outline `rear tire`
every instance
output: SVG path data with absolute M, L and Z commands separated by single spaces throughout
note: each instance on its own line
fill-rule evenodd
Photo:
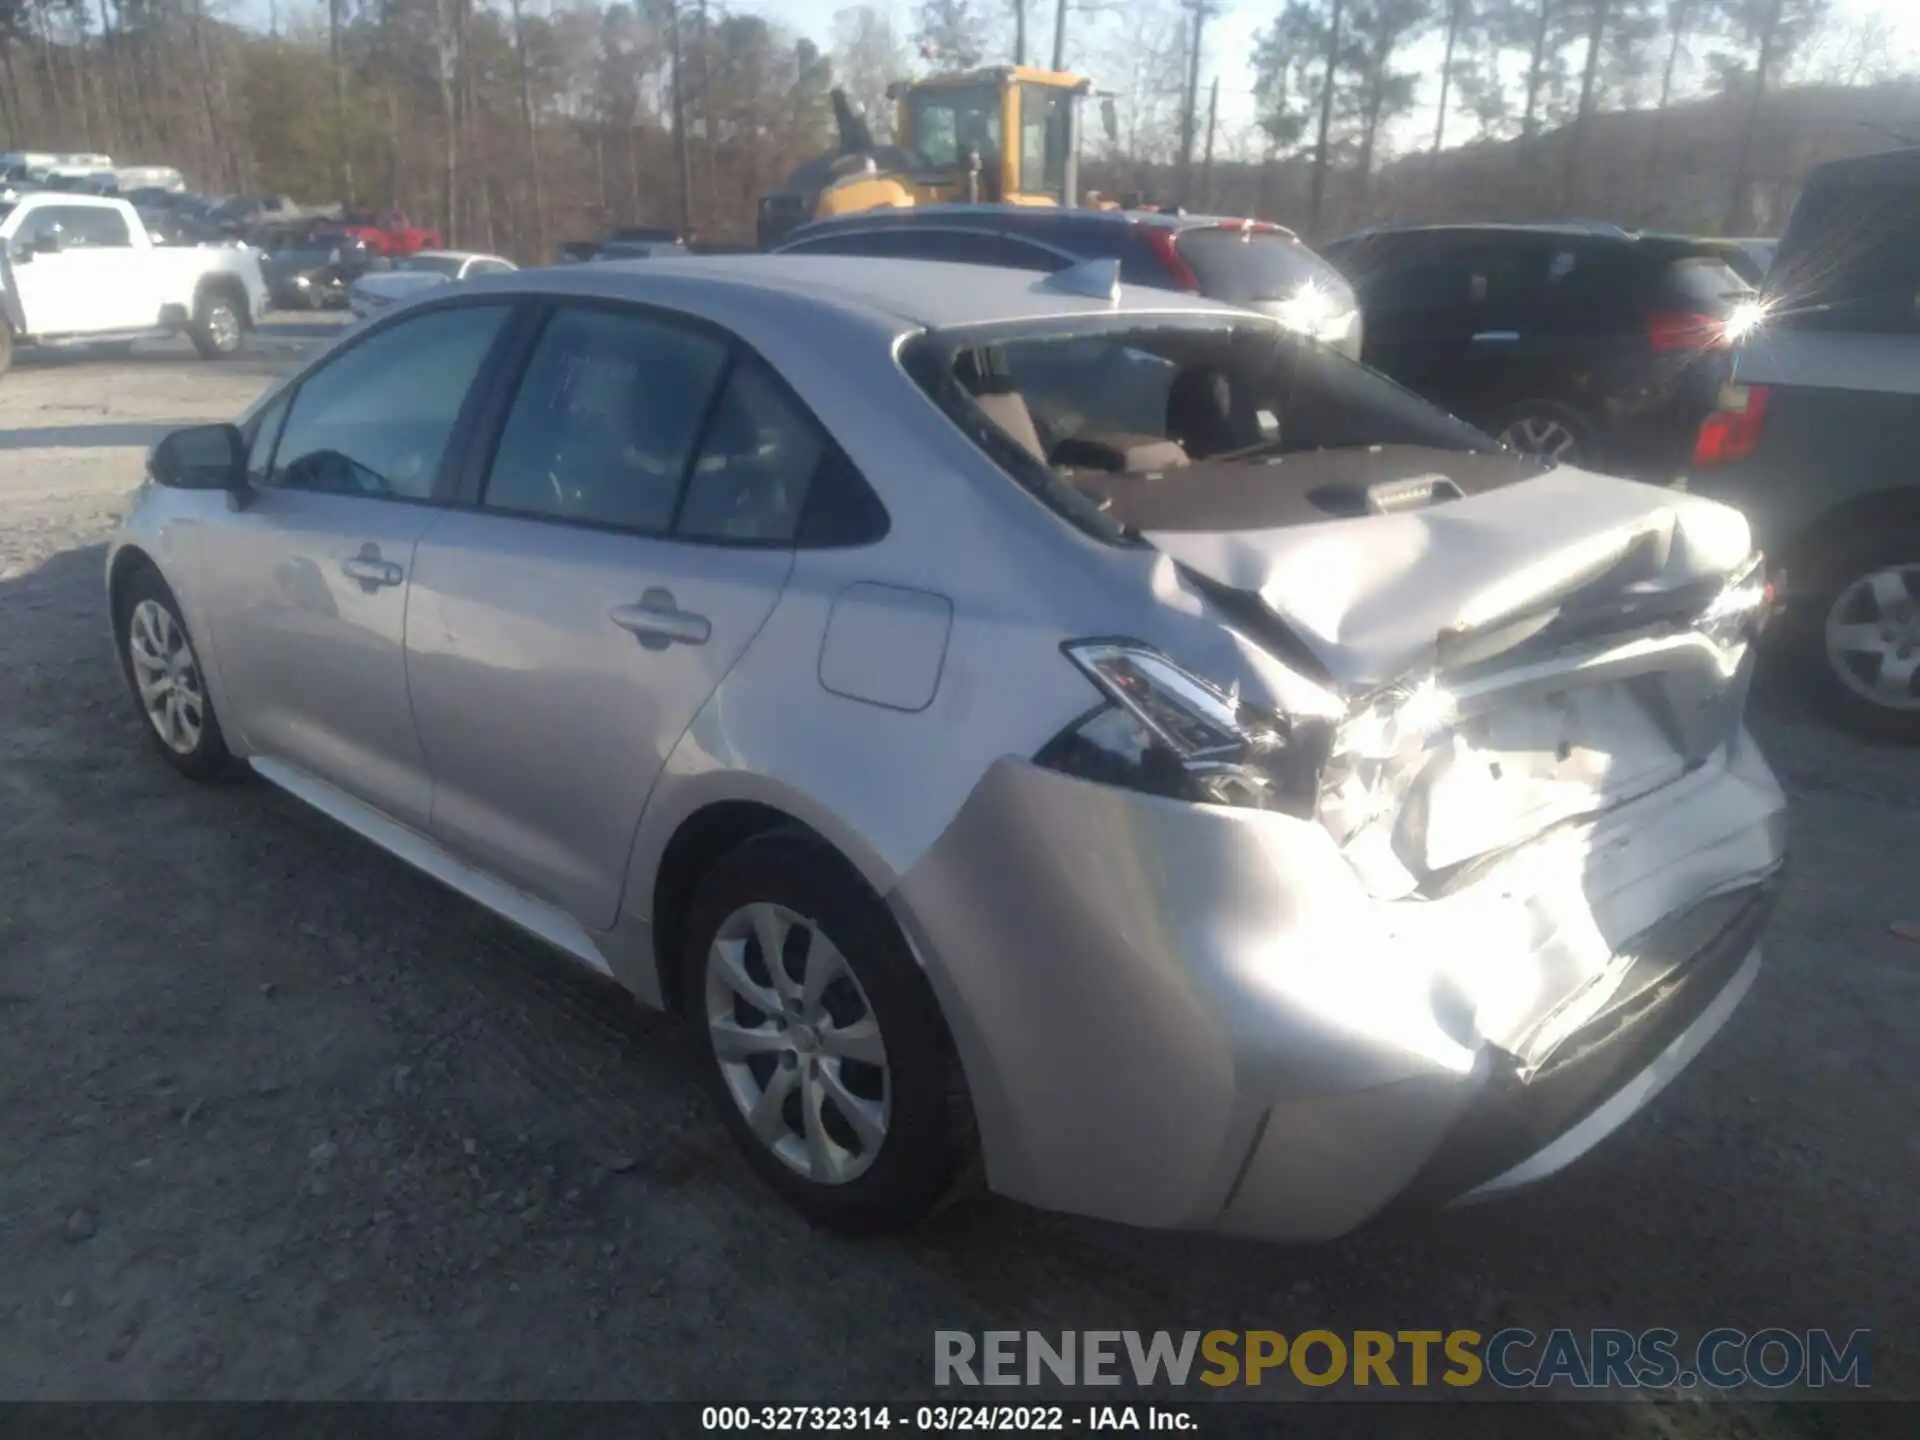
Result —
M 13 333 L 10 326 L 4 319 L 0 319 L 0 376 L 4 376 L 10 368 L 14 353 Z
M 198 658 L 177 600 L 157 571 L 144 564 L 122 586 L 113 616 L 117 651 L 145 733 L 169 765 L 190 779 L 206 782 L 231 776 L 239 767 L 226 746 Z
M 760 1177 L 815 1225 L 853 1234 L 880 1234 L 908 1227 L 932 1210 L 961 1174 L 967 1109 L 957 1061 L 930 989 L 888 910 L 841 858 L 806 834 L 787 830 L 752 839 L 721 860 L 698 886 L 687 915 L 681 957 L 684 1007 L 710 1090 L 734 1139 Z
M 241 308 L 226 290 L 214 289 L 203 293 L 196 303 L 194 314 L 188 325 L 188 334 L 198 354 L 205 359 L 226 359 L 238 354 L 244 341 L 245 325 Z
M 1542 399 L 1522 402 L 1505 410 L 1489 428 L 1498 440 L 1512 450 L 1555 464 L 1583 466 L 1593 463 L 1596 457 L 1594 428 L 1590 421 L 1577 410 L 1560 402 Z
M 1789 611 L 1786 640 L 1797 670 L 1806 679 L 1817 707 L 1829 720 L 1868 738 L 1920 745 L 1920 525 L 1908 521 L 1845 539 L 1812 565 L 1812 582 Z

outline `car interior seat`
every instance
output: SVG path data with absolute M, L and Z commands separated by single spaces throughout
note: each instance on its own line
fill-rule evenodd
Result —
M 1249 438 L 1237 415 L 1233 388 L 1225 373 L 1212 366 L 1201 365 L 1185 369 L 1175 378 L 1168 392 L 1166 427 L 1168 437 L 1179 442 L 1189 455 L 1197 459 L 1235 451 L 1257 441 L 1257 435 Z
M 1044 464 L 1047 459 L 1047 451 L 1027 402 L 1016 386 L 1001 352 L 990 349 L 974 349 L 964 352 L 955 365 L 956 377 L 982 411 L 1011 438 Z

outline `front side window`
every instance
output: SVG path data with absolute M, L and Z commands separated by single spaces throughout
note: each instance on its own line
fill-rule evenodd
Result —
M 979 154 L 986 169 L 992 169 L 990 160 L 1002 152 L 1001 94 L 993 86 L 937 87 L 920 91 L 909 102 L 909 132 L 916 155 L 927 167 L 946 171 L 958 167 L 963 153 L 970 148 Z
M 491 467 L 483 502 L 488 509 L 659 533 L 670 528 L 683 479 L 727 359 L 727 347 L 717 338 L 641 314 L 563 307 L 547 324 L 514 400 Z
M 271 460 L 293 393 L 289 389 L 271 401 L 254 419 L 248 432 L 247 474 L 249 483 L 256 486 L 269 485 Z
M 504 304 L 438 309 L 399 321 L 346 350 L 301 382 L 275 454 L 270 484 L 277 487 L 353 495 L 418 500 L 430 499 L 465 398 L 510 311 Z

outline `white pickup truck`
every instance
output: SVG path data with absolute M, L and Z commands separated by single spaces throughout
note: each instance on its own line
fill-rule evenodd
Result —
M 243 246 L 157 246 L 132 206 L 119 200 L 52 191 L 26 193 L 10 205 L 0 205 L 0 374 L 8 368 L 15 347 L 24 344 L 52 347 L 125 342 L 171 334 L 187 334 L 202 357 L 221 358 L 235 353 L 268 305 L 257 253 Z

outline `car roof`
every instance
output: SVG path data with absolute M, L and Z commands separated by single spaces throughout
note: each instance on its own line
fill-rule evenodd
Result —
M 1802 190 L 1837 185 L 1869 183 L 1912 183 L 1920 181 L 1920 147 L 1889 150 L 1826 162 L 1808 170 Z
M 864 227 L 896 227 L 920 224 L 969 224 L 978 228 L 1014 227 L 1021 228 L 1090 225 L 1125 225 L 1143 228 L 1184 229 L 1246 224 L 1290 235 L 1294 233 L 1278 223 L 1236 216 L 1136 209 L 1103 209 L 1034 205 L 942 203 L 853 212 L 812 221 L 794 229 L 783 243 L 837 230 Z
M 929 260 L 818 255 L 741 254 L 607 262 L 516 271 L 511 277 L 483 277 L 474 284 L 540 293 L 605 295 L 645 301 L 668 287 L 697 302 L 703 289 L 718 301 L 731 292 L 769 291 L 826 310 L 883 317 L 916 328 L 934 329 L 1084 315 L 1218 312 L 1249 320 L 1256 317 L 1239 308 L 1192 295 L 1138 286 L 1121 286 L 1117 300 L 1073 294 L 1049 284 L 1049 277 L 1039 272 Z
M 1563 221 L 1559 222 L 1516 222 L 1456 223 L 1421 225 L 1384 225 L 1367 227 L 1343 236 L 1330 244 L 1340 244 L 1389 235 L 1476 235 L 1533 235 L 1630 240 L 1635 238 L 1632 232 L 1608 222 Z

